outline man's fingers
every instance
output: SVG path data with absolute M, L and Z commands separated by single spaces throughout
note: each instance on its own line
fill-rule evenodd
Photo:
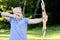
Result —
M 48 21 L 48 16 L 46 14 L 46 21 Z
M 46 21 L 48 20 L 48 16 L 47 15 L 43 17 L 43 20 Z

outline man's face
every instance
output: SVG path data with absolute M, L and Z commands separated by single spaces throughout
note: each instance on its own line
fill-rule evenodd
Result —
M 20 7 L 19 10 L 17 7 L 15 10 L 14 8 L 14 12 L 13 10 L 14 15 L 21 17 L 22 16 L 22 12 Z

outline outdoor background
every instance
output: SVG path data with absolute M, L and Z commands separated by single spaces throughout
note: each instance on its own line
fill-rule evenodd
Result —
M 10 25 L 8 21 L 6 19 L 2 18 L 1 13 L 1 12 L 6 11 L 12 14 L 12 12 L 13 8 L 17 7 L 21 7 L 23 12 L 24 17 L 27 17 L 32 19 L 35 18 L 41 18 L 42 17 L 41 4 L 41 0 L 0 0 L 0 40 L 9 40 L 10 32 Z M 60 40 L 60 0 L 44 0 L 45 4 L 46 8 L 45 6 L 47 14 L 49 18 L 48 19 L 47 25 L 47 29 L 45 37 L 45 40 Z M 27 32 L 28 40 L 41 40 L 42 38 L 42 24 L 43 26 L 42 21 L 41 23 L 32 25 L 28 25 L 28 31 Z

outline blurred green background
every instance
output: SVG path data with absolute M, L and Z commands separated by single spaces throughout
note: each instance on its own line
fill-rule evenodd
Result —
M 1 12 L 6 11 L 12 14 L 12 12 L 13 8 L 17 7 L 21 7 L 25 18 L 26 17 L 33 19 L 31 18 L 41 18 L 42 17 L 41 4 L 41 0 L 40 1 L 38 0 L 0 0 L 0 40 L 9 40 L 10 32 L 10 24 L 6 19 L 2 18 L 1 13 Z M 60 0 L 44 0 L 46 7 L 45 6 L 48 17 L 49 16 L 47 24 L 47 30 L 45 38 L 45 40 L 60 40 Z M 41 40 L 42 38 L 42 25 L 44 24 L 40 23 L 39 24 L 29 25 L 28 24 L 28 28 L 27 35 L 29 40 Z M 36 16 L 35 14 L 36 12 Z M 25 8 L 25 9 L 24 10 L 24 8 Z

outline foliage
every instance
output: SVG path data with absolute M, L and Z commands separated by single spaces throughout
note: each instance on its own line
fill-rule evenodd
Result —
M 5 20 L 0 21 L 0 29 L 10 29 L 10 26 L 8 21 L 4 19 Z
M 49 19 L 47 23 L 50 24 L 60 24 L 60 18 L 59 20 L 60 16 L 60 10 L 59 12 L 60 8 L 60 3 L 59 5 L 60 1 L 60 0 L 44 0 L 46 7 L 45 6 L 46 10 L 46 11 L 49 17 L 48 19 Z M 13 8 L 19 6 L 23 9 L 24 3 L 25 0 L 0 0 L 0 15 L 1 13 L 1 12 L 5 11 L 9 11 L 8 12 L 12 13 Z M 23 16 L 30 18 L 34 18 L 34 15 L 33 15 L 36 8 L 36 5 L 38 0 L 26 0 L 27 2 L 25 9 L 25 15 Z M 10 26 L 8 22 L 4 19 L 5 20 L 0 21 L 0 25 L 2 29 L 3 27 L 4 29 L 5 25 L 7 29 L 9 25 Z M 41 15 L 36 15 L 35 19 L 36 18 L 38 17 L 39 18 L 42 16 L 41 6 L 41 2 L 40 1 L 39 6 L 37 12 L 37 14 L 41 14 Z M 41 26 L 39 24 L 36 26 Z M 0 16 L 1 18 L 1 14 Z M 32 26 L 34 26 L 33 24 Z M 1 19 L 0 18 L 0 20 L 1 20 Z M 4 25 L 3 26 L 3 24 L 4 24 Z M 8 26 L 6 26 L 6 25 L 7 25 Z M 30 26 L 31 26 L 31 25 L 30 24 Z

